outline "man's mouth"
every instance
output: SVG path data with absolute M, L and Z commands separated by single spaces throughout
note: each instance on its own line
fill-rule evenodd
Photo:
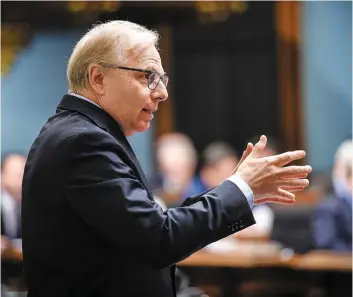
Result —
M 145 108 L 142 110 L 148 113 L 152 114 L 157 110 L 147 109 Z

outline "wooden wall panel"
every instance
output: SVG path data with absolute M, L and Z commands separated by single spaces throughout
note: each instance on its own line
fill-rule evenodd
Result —
M 297 2 L 277 2 L 275 6 L 275 18 L 277 41 L 277 56 L 278 70 L 277 74 L 278 80 L 278 97 L 280 132 L 285 143 L 288 149 L 296 149 L 304 147 L 303 140 L 303 134 L 301 94 L 300 73 L 300 55 L 299 51 L 300 41 L 300 9 L 301 3 Z
M 156 138 L 163 134 L 167 133 L 172 132 L 174 128 L 173 121 L 173 96 L 172 92 L 173 82 L 173 50 L 173 43 L 172 27 L 169 25 L 162 25 L 157 28 L 160 35 L 160 41 L 159 46 L 162 60 L 162 64 L 165 72 L 169 75 L 170 79 L 169 81 L 168 88 L 169 97 L 166 101 L 159 104 L 159 109 L 156 115 L 155 130 L 155 136 Z

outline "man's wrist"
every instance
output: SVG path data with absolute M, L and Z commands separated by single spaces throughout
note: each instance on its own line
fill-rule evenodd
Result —
M 248 202 L 250 207 L 252 208 L 254 205 L 254 195 L 250 187 L 249 186 L 243 179 L 239 174 L 235 174 L 226 179 L 237 185 L 241 191 L 242 191 Z

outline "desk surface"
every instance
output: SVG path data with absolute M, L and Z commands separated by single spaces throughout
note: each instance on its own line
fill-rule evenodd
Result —
M 224 267 L 243 268 L 266 267 L 286 267 L 294 269 L 303 270 L 339 271 L 352 271 L 352 253 L 337 253 L 322 251 L 313 251 L 303 255 L 292 255 L 279 251 L 275 252 L 274 248 L 270 249 L 270 244 L 267 249 L 260 246 L 257 247 L 259 251 L 255 253 L 255 245 L 253 250 L 240 249 L 237 251 L 213 252 L 202 250 L 197 252 L 177 265 L 183 266 L 206 267 Z
M 10 247 L 3 251 L 1 255 L 1 257 L 2 259 L 18 261 L 22 261 L 23 257 L 22 255 L 22 251 L 20 250 L 18 250 L 10 246 Z
M 242 244 L 233 250 L 218 252 L 211 252 L 204 249 L 197 252 L 178 264 L 180 266 L 207 267 L 224 267 L 243 268 L 266 267 L 286 267 L 301 270 L 341 271 L 352 271 L 352 253 L 335 253 L 327 251 L 313 251 L 303 255 L 289 255 L 279 251 L 275 244 L 257 244 Z M 22 261 L 22 252 L 12 248 L 7 250 L 2 254 L 2 258 L 7 259 Z
M 308 270 L 315 270 L 336 271 L 348 271 L 346 272 L 352 271 L 352 253 L 335 253 L 327 251 L 312 251 L 312 252 L 302 255 L 296 257 L 291 264 L 291 267 L 295 269 Z

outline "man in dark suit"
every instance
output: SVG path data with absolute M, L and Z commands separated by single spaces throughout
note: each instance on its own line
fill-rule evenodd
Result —
M 272 202 L 293 203 L 295 197 L 293 191 L 301 190 L 308 185 L 307 174 L 311 172 L 310 166 L 283 166 L 294 160 L 304 158 L 305 151 L 296 151 L 266 158 L 257 157 L 266 145 L 266 137 L 262 136 L 257 145 L 248 144 L 242 159 L 230 178 L 212 190 L 186 200 L 182 206 L 164 211 L 154 200 L 138 161 L 126 137 L 147 130 L 159 103 L 167 99 L 167 88 L 168 78 L 163 70 L 160 57 L 156 48 L 157 34 L 132 22 L 114 21 L 99 25 L 90 31 L 77 43 L 68 63 L 68 76 L 70 95 L 65 95 L 59 105 L 55 115 L 50 118 L 31 147 L 26 166 L 23 184 L 22 224 L 23 228 L 23 252 L 26 276 L 30 297 L 86 297 L 141 296 L 170 297 L 175 296 L 174 265 L 208 244 L 241 230 L 255 223 L 251 210 L 254 203 Z

